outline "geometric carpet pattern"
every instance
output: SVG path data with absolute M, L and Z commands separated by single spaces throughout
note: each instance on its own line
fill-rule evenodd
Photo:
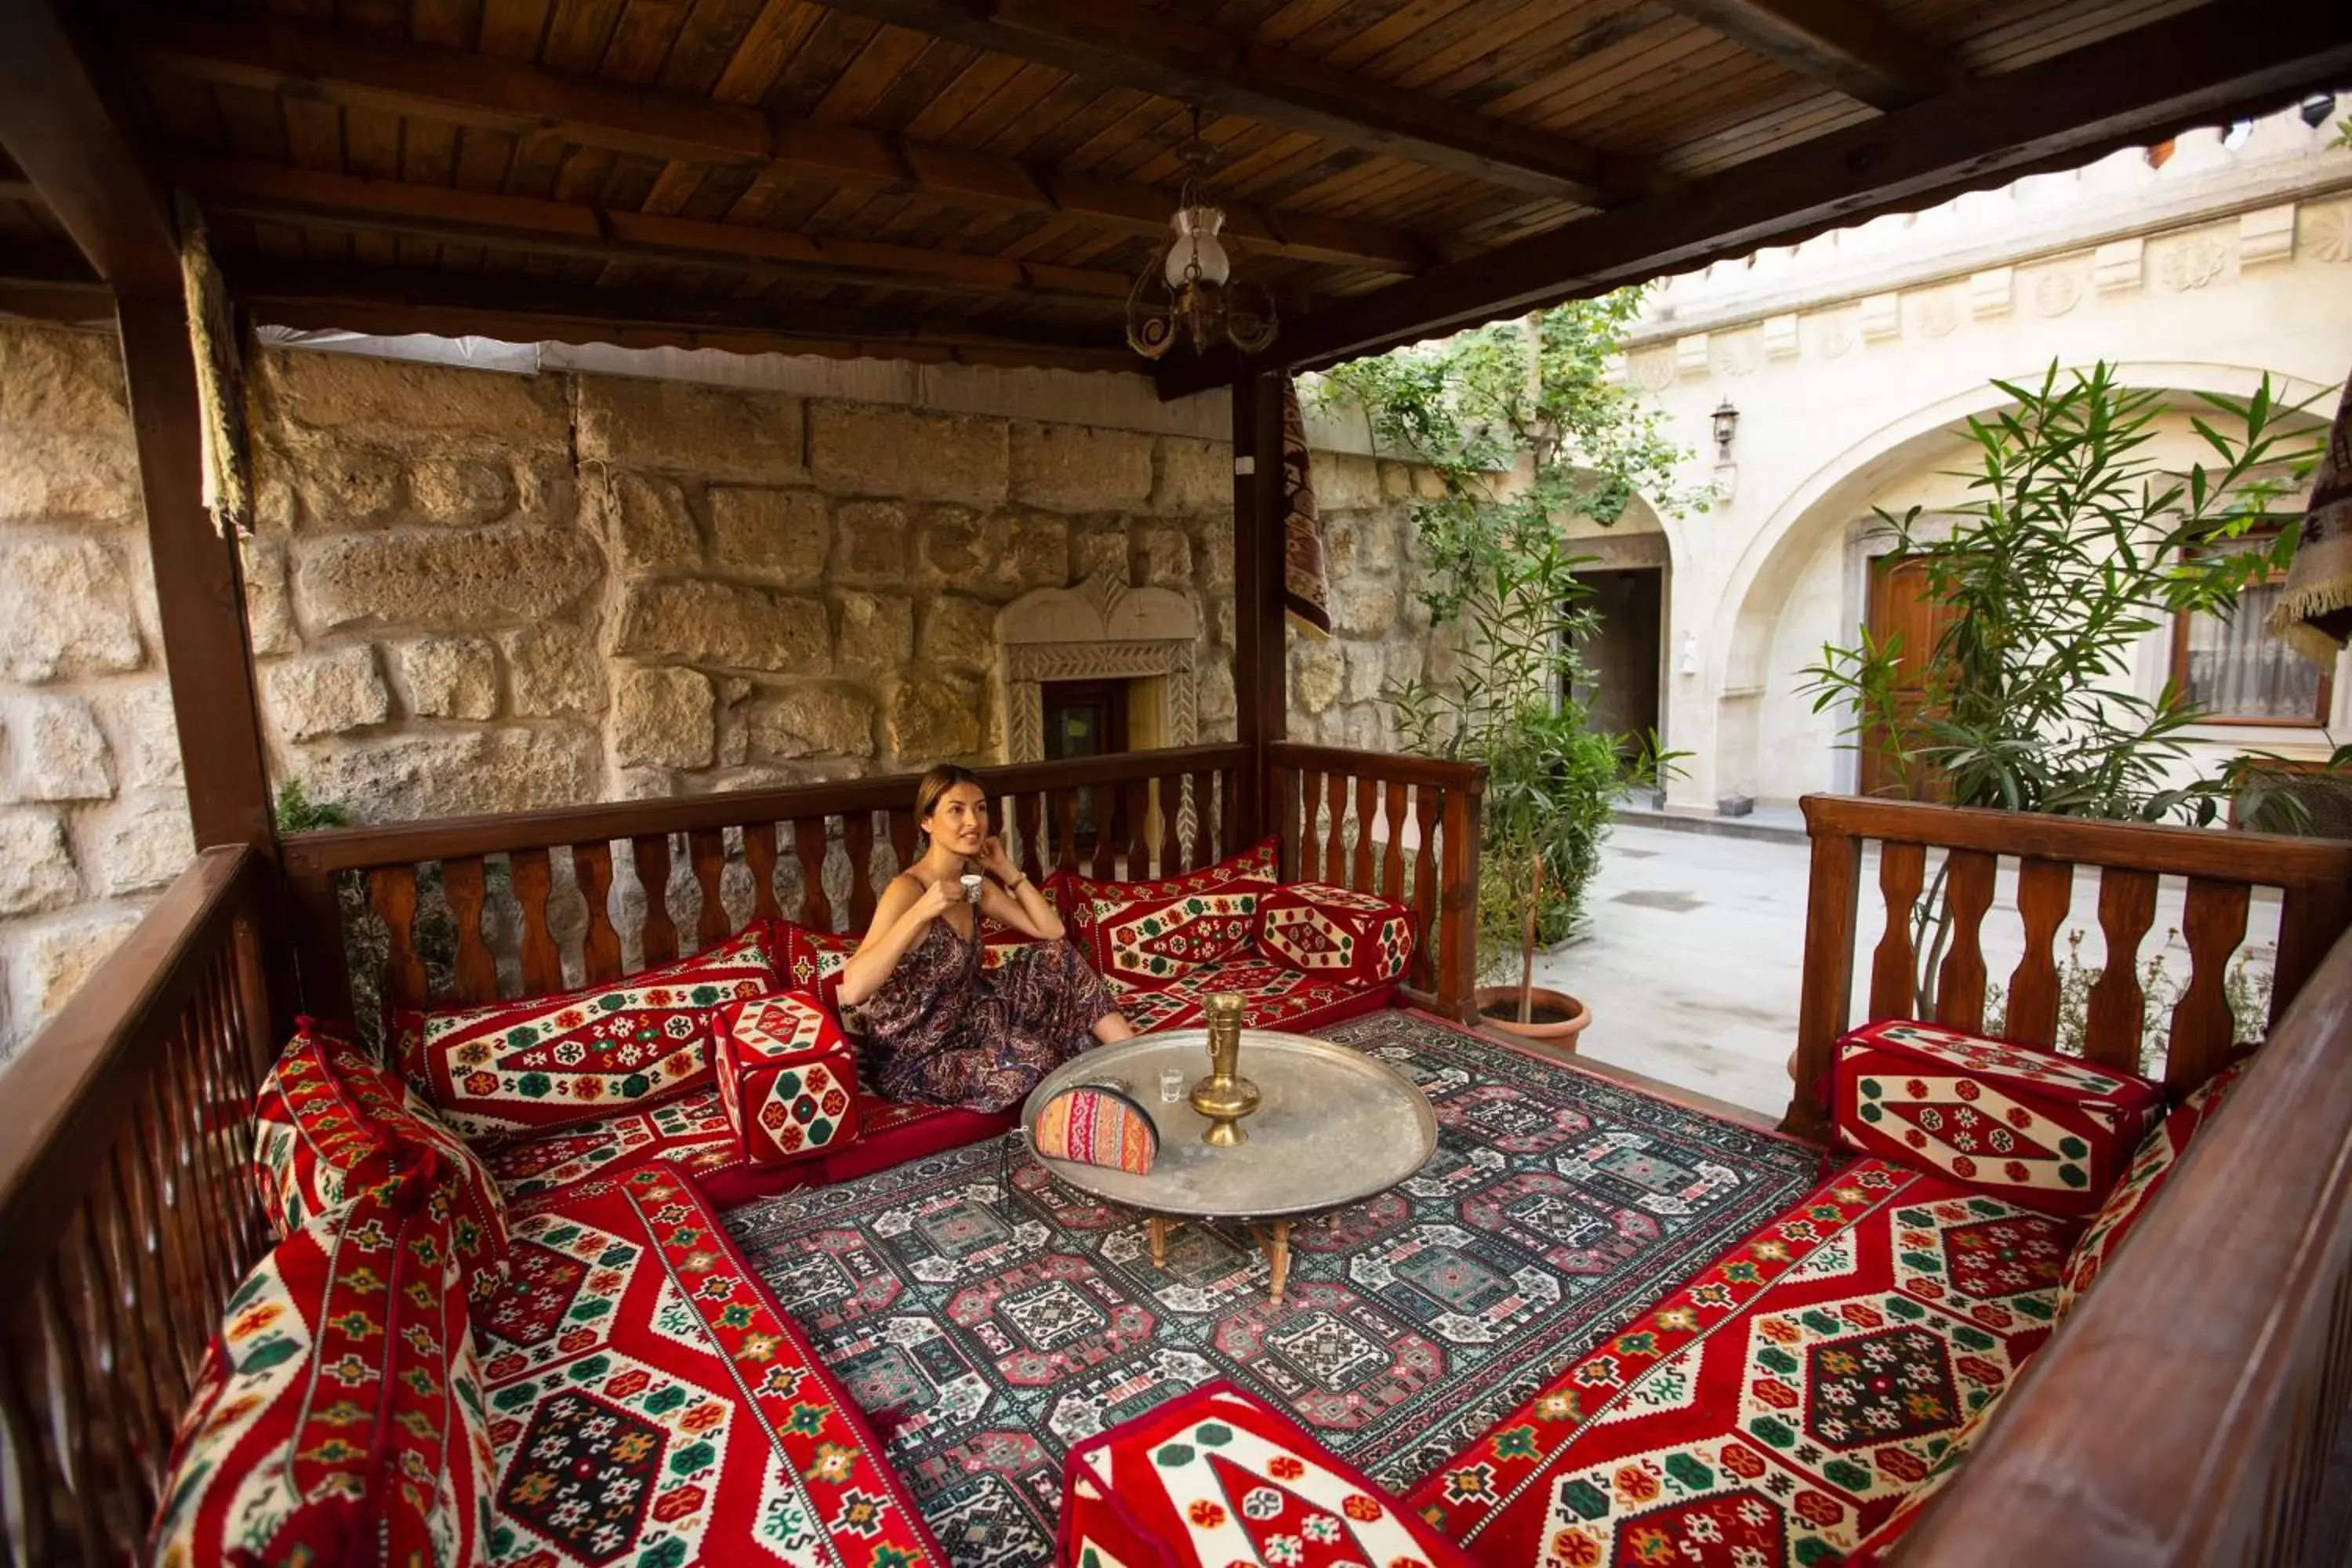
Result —
M 1244 1232 L 1187 1224 L 1170 1239 L 1165 1270 L 1153 1267 L 1141 1217 L 1063 1188 L 1008 1137 L 836 1185 L 792 1193 L 734 1210 L 725 1222 L 750 1259 L 869 1419 L 952 1562 L 973 1568 L 1024 1568 L 1051 1562 L 1063 1457 L 1069 1447 L 1198 1385 L 1223 1377 L 1272 1405 L 1383 1486 L 1402 1493 L 1715 1258 L 1811 1190 L 1824 1173 L 1820 1151 L 1542 1062 L 1422 1015 L 1391 1010 L 1321 1032 L 1402 1070 L 1429 1096 L 1441 1131 L 1436 1156 L 1400 1189 L 1294 1228 L 1285 1304 L 1269 1307 L 1265 1265 Z

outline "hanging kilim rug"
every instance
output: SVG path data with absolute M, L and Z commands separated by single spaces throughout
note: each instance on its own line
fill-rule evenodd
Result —
M 872 1423 L 958 1568 L 1027 1568 L 1050 1563 L 1066 1447 L 1181 1393 L 1222 1376 L 1268 1400 L 1381 1483 L 1401 1493 L 1474 1440 L 1577 1358 L 1808 1190 L 1823 1173 L 1818 1151 L 1529 1058 L 1423 1016 L 1391 1011 L 1338 1026 L 1325 1035 L 1392 1064 L 1423 1087 L 1441 1125 L 1440 1151 L 1403 1188 L 1294 1229 L 1286 1303 L 1268 1306 L 1266 1268 L 1244 1232 L 1188 1225 L 1169 1240 L 1166 1271 L 1153 1268 L 1143 1222 L 1064 1188 L 1006 1139 L 908 1163 L 853 1183 L 787 1194 L 736 1210 L 727 1225 Z

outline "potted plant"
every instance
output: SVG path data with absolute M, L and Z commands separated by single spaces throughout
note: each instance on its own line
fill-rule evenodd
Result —
M 1432 620 L 1458 657 L 1432 658 L 1432 679 L 1390 688 L 1407 751 L 1487 763 L 1478 913 L 1481 1009 L 1501 1027 L 1571 1043 L 1590 1015 L 1576 998 L 1533 985 L 1534 953 L 1572 934 L 1619 798 L 1632 789 L 1654 786 L 1672 764 L 1655 740 L 1594 730 L 1589 705 L 1594 682 L 1580 651 L 1599 623 L 1559 530 L 1568 518 L 1613 524 L 1639 493 L 1670 514 L 1704 506 L 1704 495 L 1676 489 L 1673 479 L 1687 454 L 1662 437 L 1658 411 L 1616 381 L 1608 363 L 1642 300 L 1632 289 L 1337 368 L 1325 375 L 1324 402 L 1361 410 L 1376 449 L 1409 455 L 1435 472 L 1441 493 L 1414 508 Z

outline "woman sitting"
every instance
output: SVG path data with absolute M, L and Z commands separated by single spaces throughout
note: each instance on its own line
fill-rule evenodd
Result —
M 1135 1031 L 1117 1010 L 1111 990 L 1065 936 L 1061 918 L 988 832 L 989 806 L 978 777 L 966 768 L 942 763 L 927 773 L 919 784 L 914 810 L 927 842 L 921 858 L 893 879 L 881 896 L 872 923 L 840 979 L 844 1007 L 855 1007 L 868 1037 L 876 1089 L 890 1098 L 994 1111 L 1014 1107 L 1048 1071 L 1093 1044 L 1128 1039 Z M 979 922 L 982 915 L 1040 940 L 993 971 L 983 970 Z

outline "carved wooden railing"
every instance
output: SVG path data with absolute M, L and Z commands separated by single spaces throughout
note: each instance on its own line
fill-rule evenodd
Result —
M 1269 747 L 1270 781 L 1284 880 L 1323 881 L 1385 897 L 1412 907 L 1421 919 L 1408 986 L 1417 1000 L 1443 1014 L 1475 1021 L 1475 917 L 1485 767 L 1477 764 L 1279 742 Z
M 2230 1564 L 2317 1568 L 2352 1559 L 2352 936 L 2342 937 L 2298 992 L 2217 1118 L 2204 1129 L 2124 1245 L 1998 1407 L 1977 1447 L 1896 1554 L 1902 1568 L 1972 1568 L 1984 1563 L 2064 1563 L 2070 1568 L 2168 1568 Z
M 478 1001 L 614 978 L 723 940 L 752 919 L 778 915 L 818 930 L 863 931 L 887 879 L 915 857 L 914 777 L 892 776 L 778 789 L 298 835 L 284 842 L 285 867 L 299 918 L 304 1006 L 324 1016 L 352 1013 L 344 926 L 360 908 L 382 922 L 382 998 L 401 1006 L 432 998 Z M 1023 868 L 1038 878 L 1058 868 L 1131 880 L 1208 865 L 1271 829 L 1247 746 L 1226 744 L 978 769 L 992 801 L 994 826 Z M 1412 787 L 1449 825 L 1476 770 L 1365 753 L 1313 751 L 1323 767 L 1344 768 L 1387 795 Z M 1454 896 L 1475 882 L 1475 795 L 1471 795 L 1461 865 L 1434 879 L 1426 869 L 1397 895 L 1421 914 L 1424 944 L 1467 951 L 1462 931 L 1475 912 Z M 356 877 L 364 890 L 353 898 L 338 880 Z M 438 931 L 447 952 L 434 952 L 426 930 Z
M 2164 1079 L 2176 1099 L 2225 1066 L 2234 1041 L 2226 986 L 2229 963 L 2246 938 L 2254 889 L 2276 889 L 2281 900 L 2271 1007 L 2275 1021 L 2352 920 L 2352 844 L 2267 835 L 2089 820 L 1853 797 L 1808 796 L 1801 802 L 1811 839 L 1811 872 L 1790 1132 L 1826 1140 L 1825 1098 L 1836 1037 L 1851 1026 L 1864 843 L 1875 841 L 1885 924 L 1871 955 L 1867 1018 L 1913 1016 L 1916 963 L 1912 915 L 1927 886 L 1929 852 L 1943 851 L 1942 896 L 1950 918 L 1948 944 L 1937 967 L 1934 1021 L 1967 1030 L 1982 1027 L 1989 980 L 1983 936 L 2003 856 L 2017 860 L 2016 900 L 2024 955 L 2006 982 L 2005 1038 L 2042 1045 L 2055 1039 L 2060 1001 L 2056 943 L 2073 906 L 2076 868 L 2097 868 L 2096 921 L 2108 956 L 2088 999 L 2084 1055 L 2096 1062 L 2138 1070 L 2146 998 L 2136 958 L 2156 919 L 2160 878 L 2186 879 L 2182 929 L 2191 973 L 2170 1020 Z
M 7 1337 L 0 1373 L 0 1556 L 16 1564 L 128 1563 L 141 1550 L 178 1418 L 227 1299 L 268 1242 L 251 1163 L 253 1099 L 276 1047 L 266 930 L 269 872 L 262 857 L 240 847 L 203 853 L 6 1071 L 0 1147 L 0 1323 Z

